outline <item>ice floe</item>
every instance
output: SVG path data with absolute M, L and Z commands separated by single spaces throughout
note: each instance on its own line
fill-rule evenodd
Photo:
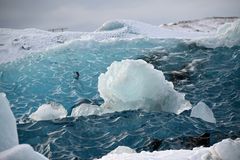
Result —
M 155 160 L 239 160 L 240 158 L 240 138 L 234 140 L 230 139 L 225 139 L 221 142 L 217 143 L 210 147 L 201 147 L 195 148 L 192 150 L 183 150 L 185 149 L 177 150 L 169 150 L 159 151 L 149 152 L 143 151 L 139 153 L 134 153 L 131 148 L 126 149 L 126 147 L 120 147 L 116 148 L 117 152 L 113 151 L 99 159 L 100 160 L 131 160 L 135 159 L 140 160 L 150 160 L 148 159 Z M 131 151 L 133 152 L 128 152 Z
M 54 119 L 63 118 L 67 116 L 67 111 L 64 107 L 63 105 L 53 102 L 52 102 L 48 104 L 44 104 L 40 106 L 39 107 L 39 108 L 29 116 L 31 119 L 39 121 L 40 120 L 49 120 Z
M 190 117 L 194 117 L 199 118 L 205 121 L 212 123 L 216 123 L 216 120 L 212 111 L 205 103 L 200 101 L 197 105 L 192 108 L 191 112 Z

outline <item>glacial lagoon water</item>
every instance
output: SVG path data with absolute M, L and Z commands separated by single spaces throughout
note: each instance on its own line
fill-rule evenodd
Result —
M 210 133 L 210 145 L 228 137 L 239 137 L 240 133 L 240 46 L 235 46 L 230 48 L 222 47 L 211 49 L 187 43 L 181 40 L 169 39 L 153 39 L 141 38 L 143 39 L 98 41 L 75 41 L 67 45 L 9 63 L 0 65 L 0 91 L 5 92 L 12 106 L 13 112 L 18 121 L 17 125 L 20 143 L 27 143 L 32 145 L 34 149 L 51 159 L 88 159 L 99 158 L 120 145 L 128 146 L 138 151 L 145 150 L 151 150 L 151 143 L 155 140 L 162 140 L 159 149 L 171 149 L 190 148 L 194 146 L 187 144 L 189 137 L 198 137 L 205 133 Z M 104 102 L 99 95 L 97 87 L 99 74 L 106 72 L 108 66 L 114 61 L 119 61 L 125 59 L 142 59 L 151 64 L 157 69 L 163 71 L 167 80 L 172 81 L 177 91 L 185 93 L 187 98 L 193 105 L 201 101 L 205 102 L 212 110 L 217 120 L 216 124 L 208 123 L 196 118 L 189 118 L 190 113 L 186 111 L 179 115 L 163 112 L 148 112 L 137 110 L 110 113 L 99 116 L 95 115 L 75 118 L 69 117 L 59 120 L 54 120 L 34 122 L 27 117 L 41 105 L 50 102 L 56 102 L 62 104 L 70 114 L 73 106 L 81 102 L 86 102 L 99 105 Z M 183 75 L 176 75 L 174 71 L 179 71 L 189 68 Z M 79 79 L 74 78 L 74 72 L 79 72 Z

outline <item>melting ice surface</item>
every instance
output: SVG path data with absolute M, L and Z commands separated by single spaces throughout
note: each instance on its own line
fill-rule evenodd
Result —
M 238 44 L 231 47 L 206 48 L 193 44 L 186 43 L 182 40 L 137 37 L 139 38 L 127 39 L 115 38 L 102 41 L 92 40 L 77 40 L 69 44 L 9 63 L 0 65 L 0 91 L 6 93 L 18 122 L 19 143 L 27 143 L 32 145 L 34 149 L 51 159 L 69 159 L 73 158 L 86 159 L 100 158 L 119 146 L 127 146 L 137 151 L 150 150 L 152 142 L 157 139 L 162 142 L 158 149 L 191 149 L 195 146 L 188 143 L 192 138 L 210 132 L 209 146 L 225 138 L 230 137 L 234 138 L 239 137 L 240 131 L 239 127 L 240 117 L 239 103 L 240 96 L 239 92 L 240 68 L 239 64 L 240 58 L 240 48 Z M 28 120 L 29 115 L 38 110 L 39 106 L 51 102 L 55 102 L 63 105 L 69 114 L 78 114 L 77 106 L 85 107 L 84 104 L 90 104 L 96 107 L 105 104 L 98 91 L 98 78 L 102 72 L 106 74 L 108 67 L 115 61 L 120 61 L 126 59 L 141 59 L 153 65 L 155 69 L 162 71 L 167 81 L 173 82 L 175 90 L 180 93 L 185 93 L 185 99 L 195 105 L 200 101 L 204 101 L 214 113 L 217 123 L 211 124 L 196 118 L 189 117 L 190 113 L 186 111 L 179 115 L 163 112 L 137 110 L 110 113 L 99 116 L 95 115 L 84 117 L 70 117 L 49 121 L 32 122 Z M 79 78 L 75 78 L 75 72 L 79 72 Z

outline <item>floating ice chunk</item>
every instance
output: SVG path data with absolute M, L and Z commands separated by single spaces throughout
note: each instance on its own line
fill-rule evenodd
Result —
M 97 115 L 99 115 L 101 112 L 102 114 L 101 109 L 99 106 L 95 105 L 93 105 L 84 103 L 74 108 L 73 109 L 71 113 L 71 116 L 75 117 L 82 116 Z
M 200 101 L 197 105 L 193 107 L 191 112 L 190 117 L 194 117 L 199 118 L 205 121 L 212 123 L 216 123 L 216 120 L 212 111 L 205 103 Z
M 191 105 L 189 101 L 185 100 L 185 95 L 174 90 L 172 83 L 167 81 L 161 71 L 154 69 L 153 65 L 149 64 L 142 60 L 124 60 L 120 62 L 114 62 L 107 68 L 107 72 L 100 75 L 98 79 L 98 88 L 100 95 L 104 100 L 104 104 L 101 106 L 105 109 L 116 111 L 130 110 L 141 109 L 148 111 L 162 111 L 171 112 L 179 114 L 185 110 L 191 109 Z
M 0 152 L 0 159 L 3 160 L 48 160 L 48 159 L 39 153 L 34 151 L 32 147 L 30 145 L 26 144 L 21 144 L 23 145 L 18 145 L 2 152 Z
M 44 104 L 40 106 L 37 110 L 38 111 L 36 111 L 30 115 L 30 118 L 38 121 L 41 120 L 49 120 L 54 119 L 63 118 L 67 116 L 67 111 L 64 107 L 63 105 L 56 103 L 52 102 L 49 104 Z
M 203 147 L 195 148 L 192 150 L 167 150 L 163 151 L 147 152 L 143 151 L 139 153 L 132 152 L 130 153 L 124 152 L 120 152 L 117 154 L 111 152 L 105 156 L 104 156 L 99 160 L 116 160 L 114 159 L 129 160 L 137 159 L 140 160 L 149 160 L 147 159 L 156 160 L 239 160 L 240 158 L 240 140 L 239 138 L 235 140 L 227 139 L 226 139 L 218 143 L 217 143 L 210 147 Z M 132 150 L 130 148 L 126 147 L 130 150 Z
M 129 153 L 136 153 L 136 151 L 135 150 L 125 146 L 118 146 L 118 147 L 114 149 L 114 150 L 109 153 L 112 154 L 116 154 Z
M 18 136 L 16 126 L 16 121 L 14 116 L 11 110 L 10 105 L 6 97 L 5 93 L 0 93 L 0 152 L 15 146 L 16 145 L 18 145 Z

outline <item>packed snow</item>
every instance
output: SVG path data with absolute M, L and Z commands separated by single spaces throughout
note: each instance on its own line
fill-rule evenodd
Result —
M 18 144 L 18 136 L 16 126 L 16 121 L 14 116 L 11 110 L 11 108 L 6 96 L 5 93 L 0 93 L 0 152 L 10 148 L 13 147 Z
M 240 158 L 240 138 L 234 140 L 230 139 L 225 139 L 221 142 L 217 143 L 210 147 L 203 147 L 195 148 L 192 150 L 171 150 L 159 151 L 149 152 L 143 151 L 139 153 L 134 153 L 131 148 L 122 147 L 118 147 L 116 152 L 114 151 L 113 151 L 99 159 L 100 160 L 131 160 L 135 159 L 142 160 L 191 160 L 239 160 Z
M 107 68 L 107 72 L 100 75 L 98 79 L 98 88 L 100 95 L 104 100 L 104 104 L 102 106 L 110 110 L 118 111 L 129 110 L 142 109 L 148 111 L 162 111 L 171 112 L 179 114 L 185 110 L 191 109 L 191 105 L 189 101 L 185 100 L 183 93 L 180 93 L 175 90 L 172 83 L 167 81 L 164 76 L 162 71 L 154 69 L 153 65 L 149 64 L 142 60 L 123 60 L 119 62 L 114 62 Z
M 52 102 L 48 104 L 44 104 L 40 106 L 39 107 L 39 108 L 29 116 L 30 118 L 37 121 L 42 120 L 47 120 L 63 118 L 67 116 L 67 111 L 64 107 L 63 105 L 53 102 Z
M 6 97 L 5 93 L 0 93 L 0 144 L 0 159 L 3 160 L 34 160 L 32 159 L 39 160 L 47 160 L 47 158 L 37 152 L 35 152 L 31 146 L 27 144 L 19 144 L 15 117 L 14 116 L 11 110 L 10 105 L 7 98 Z
M 190 117 L 194 117 L 199 118 L 205 121 L 212 123 L 216 123 L 216 120 L 212 111 L 205 103 L 200 101 L 197 105 L 192 108 L 191 112 Z

